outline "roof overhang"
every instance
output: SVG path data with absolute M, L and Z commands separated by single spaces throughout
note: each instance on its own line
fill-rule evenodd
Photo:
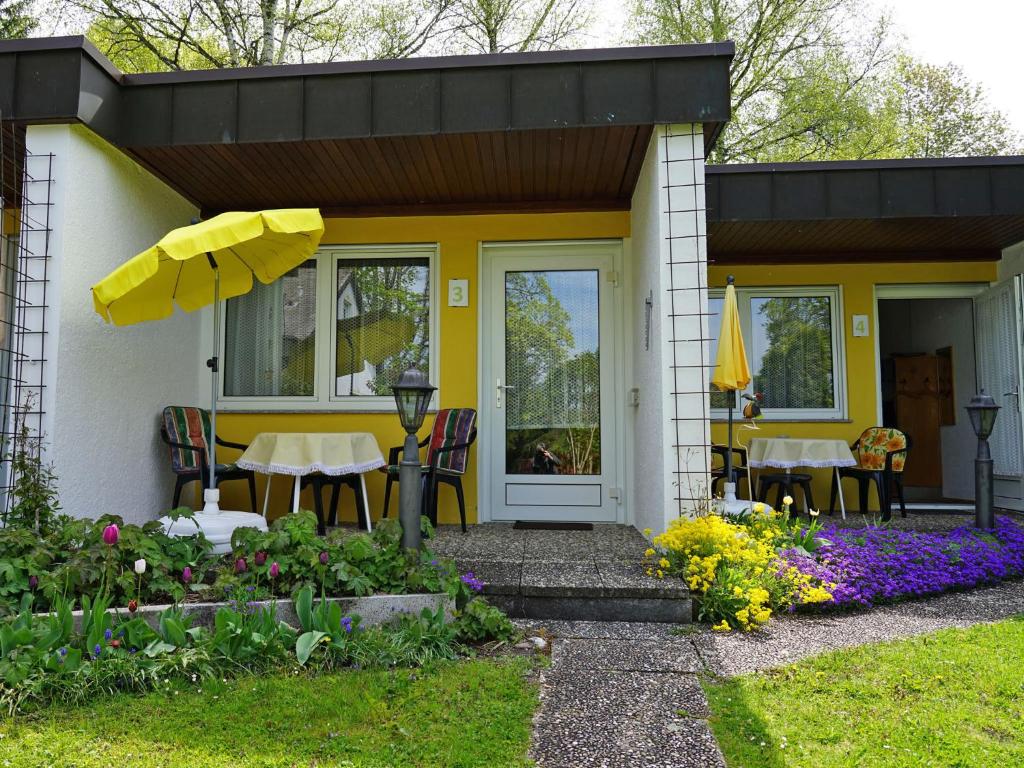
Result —
M 708 257 L 719 264 L 806 262 L 998 260 L 1003 249 L 1024 240 L 1024 156 L 905 160 L 855 161 L 707 166 Z
M 729 66 L 734 50 L 732 43 L 406 59 L 127 75 L 121 73 L 82 37 L 0 41 L 0 115 L 12 123 L 81 122 L 138 160 L 205 209 L 315 204 L 338 213 L 368 213 L 422 205 L 436 209 L 627 208 L 654 124 L 701 123 L 707 151 L 730 114 Z

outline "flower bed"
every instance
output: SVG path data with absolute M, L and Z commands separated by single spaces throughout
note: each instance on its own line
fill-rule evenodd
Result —
M 750 515 L 725 518 L 715 514 L 674 521 L 666 532 L 654 537 L 644 559 L 649 575 L 682 578 L 699 600 L 698 619 L 711 622 L 717 630 L 752 630 L 766 623 L 775 612 L 797 610 L 804 607 L 864 607 L 956 589 L 966 589 L 1024 575 L 1024 528 L 1001 516 L 992 532 L 965 526 L 946 533 L 921 533 L 874 526 L 856 529 L 819 525 L 816 512 L 810 526 L 790 516 L 788 496 L 782 512 L 774 512 L 757 503 Z

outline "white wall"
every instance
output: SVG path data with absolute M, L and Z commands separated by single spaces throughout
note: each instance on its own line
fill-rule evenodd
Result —
M 1002 281 L 1010 278 L 1017 274 L 1024 273 L 1024 242 L 1022 242 L 1003 250 L 1001 261 L 998 262 L 997 269 L 998 280 Z
M 635 526 L 661 532 L 674 517 L 692 512 L 695 498 L 706 497 L 708 486 L 708 454 L 709 431 L 707 385 L 708 344 L 698 340 L 708 337 L 703 141 L 701 125 L 677 125 L 656 127 L 631 203 L 631 303 L 637 344 L 633 347 L 633 386 L 639 390 L 639 406 L 633 410 L 634 480 L 632 504 Z M 650 348 L 644 348 L 645 300 L 653 296 Z
M 89 287 L 118 265 L 153 243 L 169 230 L 189 223 L 198 209 L 144 169 L 81 126 L 29 126 L 26 143 L 31 154 L 54 154 L 51 218 L 48 329 L 44 431 L 49 438 L 49 453 L 59 479 L 60 500 L 66 512 L 80 517 L 113 512 L 134 523 L 153 519 L 170 506 L 173 479 L 166 450 L 158 436 L 159 415 L 163 405 L 205 402 L 198 393 L 195 366 L 201 318 L 180 313 L 165 321 L 118 328 L 105 324 L 94 311 Z

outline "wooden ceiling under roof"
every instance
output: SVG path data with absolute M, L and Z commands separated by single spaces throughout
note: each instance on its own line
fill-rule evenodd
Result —
M 434 212 L 492 212 L 530 210 L 627 210 L 652 132 L 650 125 L 422 135 L 309 141 L 132 147 L 125 151 L 199 204 L 207 214 L 234 208 L 314 206 L 333 216 L 428 214 Z

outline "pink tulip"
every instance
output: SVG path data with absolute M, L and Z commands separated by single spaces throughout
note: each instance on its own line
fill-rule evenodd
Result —
M 191 582 L 192 576 L 192 569 L 188 566 L 184 566 L 181 577 L 183 583 L 188 584 Z
M 109 546 L 117 544 L 119 537 L 119 527 L 115 524 L 110 524 L 104 528 L 102 535 L 103 542 Z
M 254 559 L 256 566 L 261 567 L 265 564 L 267 557 L 267 553 L 264 551 L 257 551 L 255 554 Z
M 271 564 L 269 571 L 270 578 L 275 578 L 279 575 L 280 571 L 279 565 L 276 561 Z
M 235 565 L 235 569 L 236 573 L 244 573 L 247 569 L 247 564 L 245 559 L 240 557 L 236 560 Z
M 322 551 L 319 556 L 319 560 L 320 564 L 326 566 L 329 561 L 329 555 L 327 551 Z

